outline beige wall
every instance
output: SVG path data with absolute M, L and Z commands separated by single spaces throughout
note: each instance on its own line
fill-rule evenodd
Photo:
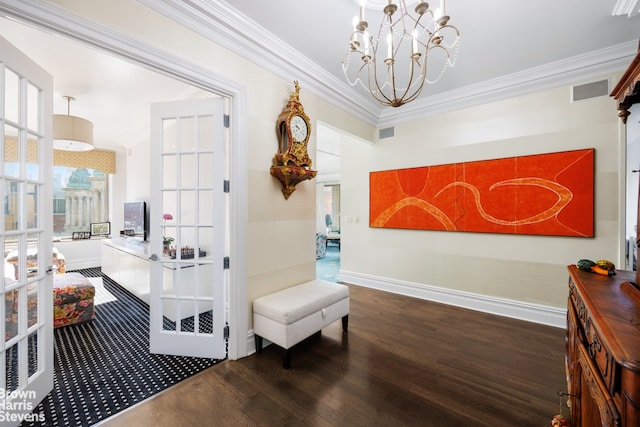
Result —
M 624 260 L 619 258 L 620 208 L 619 169 L 620 165 L 619 128 L 615 102 L 607 96 L 574 103 L 570 102 L 570 87 L 561 87 L 553 90 L 444 114 L 409 123 L 396 125 L 396 138 L 369 144 L 355 142 L 342 144 L 342 247 L 341 270 L 356 276 L 365 274 L 381 280 L 406 282 L 418 288 L 424 285 L 554 307 L 565 307 L 567 294 L 567 265 L 581 258 L 608 259 L 624 267 Z M 582 148 L 596 148 L 595 205 L 595 238 L 573 238 L 431 231 L 372 229 L 368 227 L 368 175 L 370 171 L 441 164 L 571 150 Z

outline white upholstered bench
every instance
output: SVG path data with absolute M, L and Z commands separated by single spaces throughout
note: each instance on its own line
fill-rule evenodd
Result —
M 283 360 L 283 368 L 290 368 L 292 346 L 314 334 L 335 321 L 342 318 L 342 326 L 344 333 L 348 330 L 349 298 L 349 288 L 345 285 L 319 280 L 313 280 L 260 297 L 253 301 L 253 320 L 256 348 L 257 353 L 261 353 L 263 337 L 286 350 Z

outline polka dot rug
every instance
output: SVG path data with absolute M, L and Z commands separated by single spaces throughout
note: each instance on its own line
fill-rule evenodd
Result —
M 107 418 L 215 364 L 219 360 L 149 354 L 149 307 L 101 272 L 99 268 L 77 270 L 90 279 L 96 286 L 97 294 L 95 300 L 95 319 L 90 322 L 55 329 L 54 389 L 33 412 L 45 414 L 45 424 L 22 423 L 23 426 L 89 426 Z M 211 321 L 210 316 L 200 316 L 200 323 Z

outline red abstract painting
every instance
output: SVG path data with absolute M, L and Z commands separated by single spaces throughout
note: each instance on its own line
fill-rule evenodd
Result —
M 561 236 L 594 237 L 594 148 L 571 151 L 471 162 L 374 172 L 370 172 L 370 227 L 389 228 Z

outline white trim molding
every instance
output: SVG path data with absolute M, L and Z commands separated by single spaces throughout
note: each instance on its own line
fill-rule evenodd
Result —
M 638 0 L 617 0 L 613 10 L 612 15 L 616 16 L 619 15 L 627 15 L 629 18 L 636 15 L 640 12 L 640 7 L 638 7 Z
M 351 284 L 389 292 L 421 299 L 469 309 L 492 314 L 560 328 L 566 328 L 566 309 L 488 296 L 422 284 L 340 270 L 339 275 L 340 281 Z

